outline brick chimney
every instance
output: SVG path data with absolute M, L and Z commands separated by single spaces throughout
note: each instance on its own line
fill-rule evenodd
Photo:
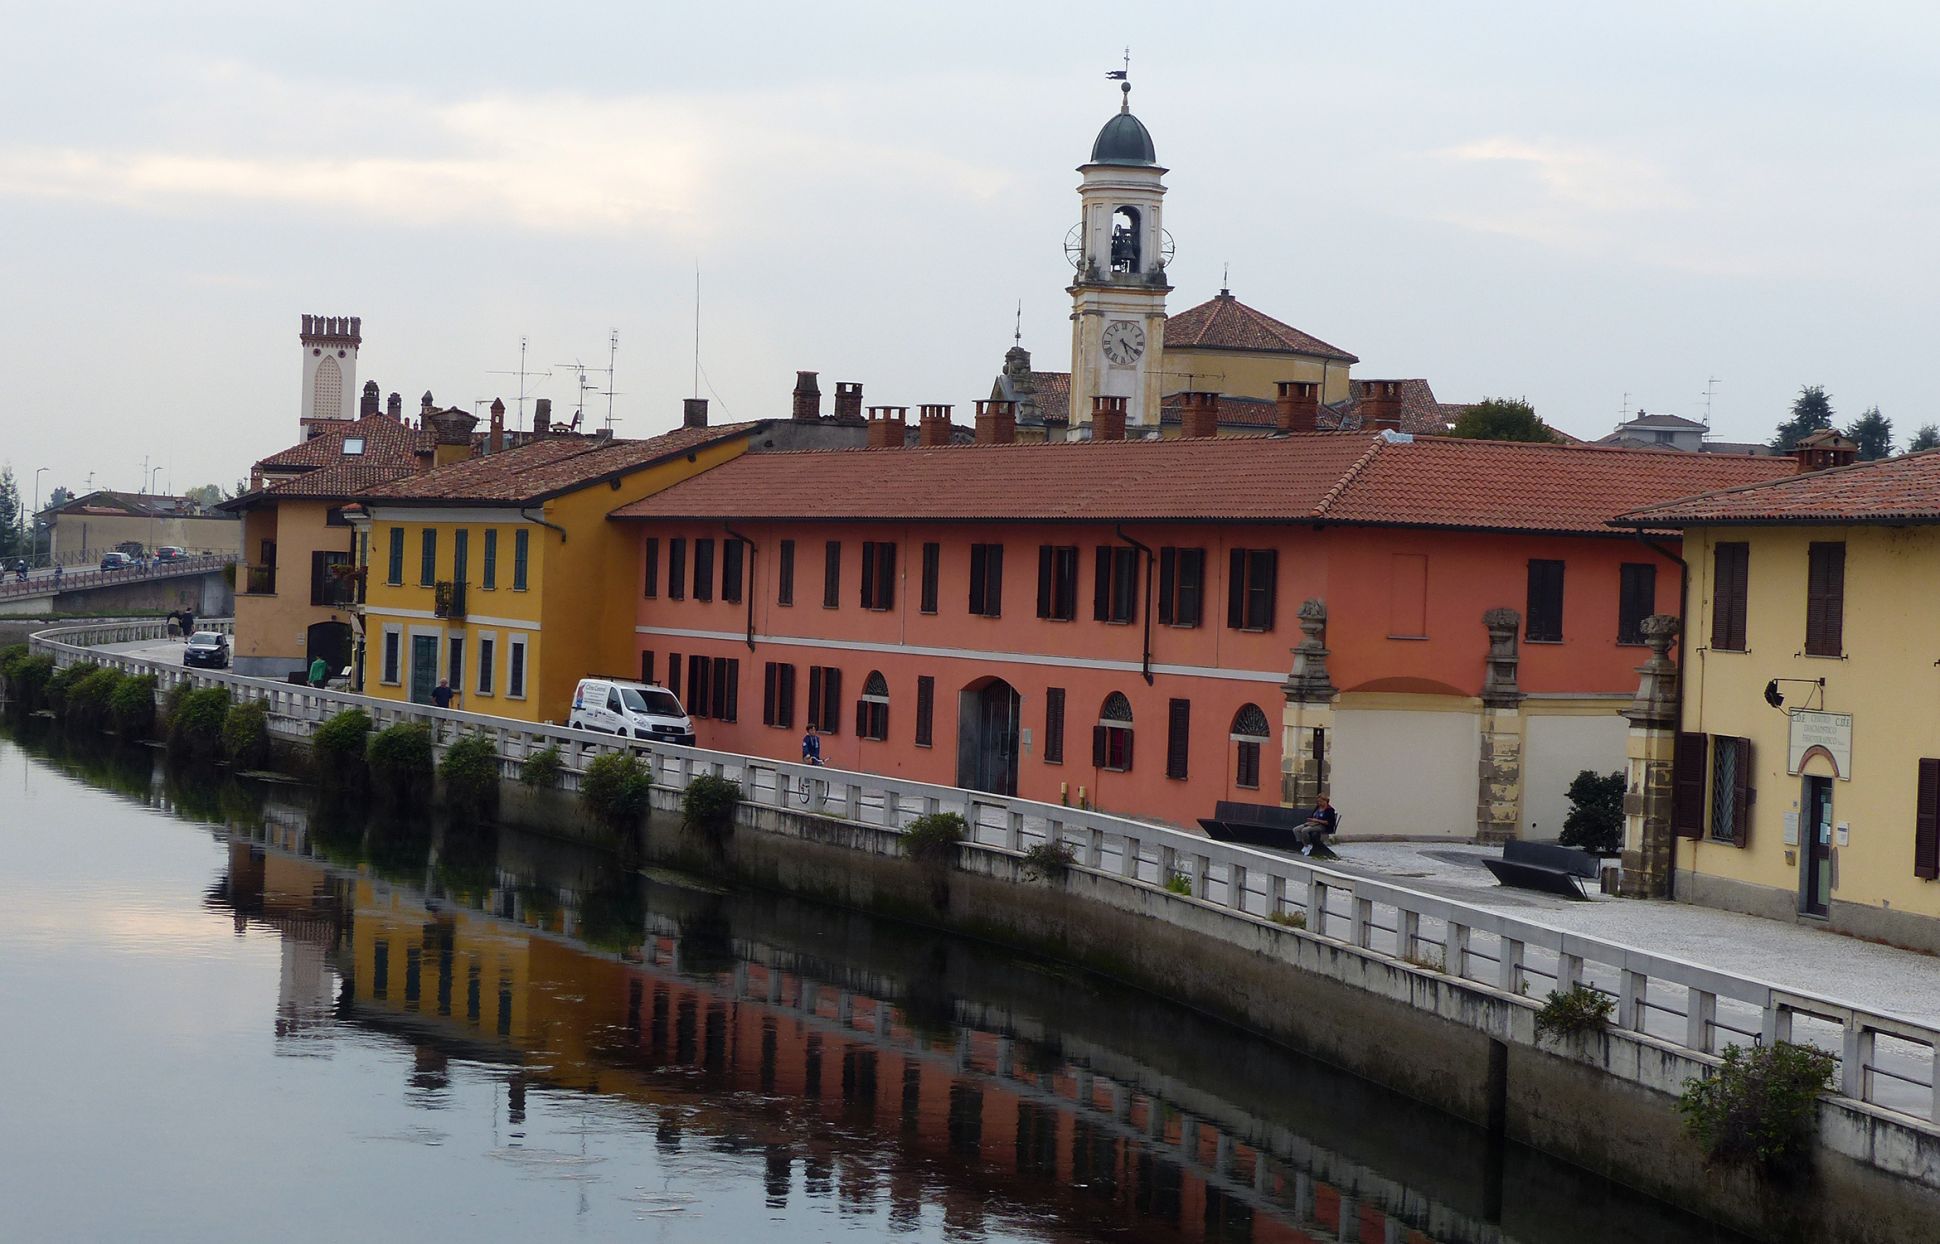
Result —
M 818 422 L 821 416 L 820 405 L 821 396 L 817 380 L 817 373 L 813 371 L 798 371 L 796 384 L 793 393 L 792 420 L 800 422 Z
M 395 391 L 388 395 L 386 406 L 386 413 L 388 417 L 400 422 L 402 417 L 401 408 L 401 395 Z
M 1276 430 L 1282 434 L 1318 431 L 1318 386 L 1315 382 L 1299 381 L 1281 381 L 1276 383 L 1276 395 L 1275 418 Z
M 535 400 L 531 437 L 535 440 L 542 439 L 550 434 L 551 420 L 551 398 L 540 398 Z
M 1831 429 L 1824 429 L 1808 436 L 1795 443 L 1792 452 L 1799 475 L 1829 468 L 1848 466 L 1856 461 L 1858 449 L 1856 443 Z
M 1009 400 L 981 400 L 976 403 L 975 426 L 975 438 L 977 444 L 1011 444 L 1015 442 L 1016 419 L 1014 402 Z
M 420 414 L 421 424 L 435 412 L 436 408 L 432 392 L 428 390 L 422 395 Z
M 1095 441 L 1122 441 L 1125 437 L 1127 399 L 1119 396 L 1095 395 L 1093 399 L 1093 409 L 1091 413 L 1091 439 Z
M 1383 429 L 1400 430 L 1402 423 L 1400 382 L 1391 380 L 1360 381 L 1362 425 L 1367 429 L 1379 430 Z
M 487 454 L 497 453 L 504 448 L 504 428 L 506 407 L 502 400 L 495 398 L 489 409 L 490 416 L 489 429 L 484 451 Z
M 379 413 L 381 400 L 377 383 L 372 380 L 366 382 L 362 390 L 360 406 L 360 417 L 370 417 L 375 416 Z
M 1219 393 L 1206 391 L 1192 391 L 1183 394 L 1184 402 L 1181 426 L 1181 437 L 1189 439 L 1202 439 L 1216 437 L 1218 428 L 1219 406 Z
M 907 407 L 878 406 L 869 408 L 866 419 L 867 435 L 865 443 L 868 448 L 901 448 L 906 444 L 907 421 Z M 860 386 L 856 387 L 858 399 Z
M 938 447 L 951 445 L 953 438 L 953 420 L 952 405 L 921 405 L 919 423 L 919 445 L 925 447 Z
M 864 422 L 862 384 L 858 382 L 837 382 L 834 403 L 833 418 L 836 423 L 851 425 L 860 425 Z
M 695 397 L 683 399 L 683 428 L 704 428 L 708 426 L 708 399 Z
M 426 426 L 433 430 L 435 439 L 434 462 L 438 467 L 471 458 L 471 437 L 478 421 L 476 416 L 457 408 L 430 412 L 425 415 Z

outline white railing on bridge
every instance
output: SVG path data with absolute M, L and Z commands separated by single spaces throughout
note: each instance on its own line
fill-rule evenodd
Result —
M 178 576 L 208 573 L 240 561 L 240 554 L 208 554 L 161 561 L 152 558 L 129 566 L 108 570 L 99 569 L 63 571 L 58 579 L 46 570 L 31 571 L 27 579 L 21 580 L 10 573 L 0 580 L 0 599 L 43 596 Z
M 649 766 L 657 783 L 678 790 L 704 772 L 739 782 L 746 801 L 901 831 L 916 817 L 941 811 L 963 814 L 974 846 L 1019 854 L 1040 843 L 1059 843 L 1073 851 L 1076 866 L 1146 890 L 1186 889 L 1183 897 L 1255 926 L 1263 921 L 1367 955 L 1518 997 L 1584 984 L 1614 999 L 1613 1026 L 1687 1052 L 1715 1057 L 1726 1045 L 1783 1040 L 1818 1046 L 1838 1060 L 1838 1094 L 1914 1119 L 1940 1123 L 1940 1028 L 1921 1022 L 1340 871 L 1294 856 L 1214 841 L 1198 834 L 1085 809 L 779 760 L 630 740 L 588 731 L 191 669 L 141 656 L 96 651 L 99 646 L 162 637 L 162 622 L 127 622 L 73 626 L 38 632 L 31 642 L 64 665 L 80 659 L 158 677 L 160 695 L 178 682 L 227 687 L 237 699 L 263 702 L 283 733 L 306 736 L 336 712 L 362 707 L 378 729 L 412 720 L 432 725 L 440 749 L 465 733 L 493 738 L 504 778 L 515 778 L 525 758 L 552 745 L 561 751 L 565 788 L 576 790 L 580 773 L 597 754 L 630 750 Z

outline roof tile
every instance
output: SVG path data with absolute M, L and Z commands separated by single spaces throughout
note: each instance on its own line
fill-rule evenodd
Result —
M 1166 348 L 1204 348 L 1295 353 L 1349 362 L 1359 362 L 1357 357 L 1250 307 L 1223 290 L 1211 300 L 1166 317 L 1165 342 Z
M 609 476 L 753 432 L 766 425 L 759 421 L 698 428 L 681 428 L 644 440 L 623 440 L 558 434 L 498 453 L 465 459 L 422 474 L 404 477 L 369 488 L 362 497 L 372 503 L 407 501 L 435 504 L 531 504 Z
M 1686 497 L 1653 507 L 1637 508 L 1615 520 L 1623 524 L 1668 527 L 1709 524 L 1891 522 L 1940 521 L 1940 451 L 1929 451 L 1796 475 L 1796 461 L 1787 455 L 1762 459 L 1773 464 L 1781 477 L 1762 484 L 1750 484 Z

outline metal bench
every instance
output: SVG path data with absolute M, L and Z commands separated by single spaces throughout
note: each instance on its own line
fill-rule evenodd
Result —
M 1600 876 L 1601 862 L 1599 857 L 1579 849 L 1548 843 L 1534 843 L 1512 840 L 1503 844 L 1503 856 L 1499 859 L 1484 859 L 1484 864 L 1501 884 L 1549 893 L 1576 900 L 1587 900 L 1579 879 L 1596 879 Z
M 1334 855 L 1324 844 L 1325 835 L 1307 825 L 1308 811 L 1303 809 L 1223 800 L 1216 802 L 1214 816 L 1199 819 L 1199 824 L 1211 838 L 1219 842 L 1297 851 L 1310 846 L 1321 859 Z M 1342 818 L 1336 813 L 1336 832 Z

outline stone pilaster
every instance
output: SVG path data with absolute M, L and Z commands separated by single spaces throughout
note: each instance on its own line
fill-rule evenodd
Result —
M 1303 636 L 1301 643 L 1292 650 L 1292 671 L 1283 686 L 1282 806 L 1311 807 L 1319 794 L 1328 791 L 1335 708 L 1338 696 L 1327 669 L 1328 650 L 1325 645 L 1326 609 L 1323 600 L 1311 599 L 1304 602 L 1297 613 Z M 1325 740 L 1317 753 L 1316 739 Z
M 1672 823 L 1674 792 L 1673 764 L 1679 707 L 1679 671 L 1668 652 L 1681 627 L 1676 616 L 1658 614 L 1646 618 L 1640 626 L 1651 655 L 1637 671 L 1640 677 L 1636 696 L 1623 714 L 1629 721 L 1622 863 L 1622 893 L 1629 897 L 1668 897 L 1675 859 Z
M 1498 608 L 1486 611 L 1482 619 L 1489 638 L 1481 720 L 1478 773 L 1477 841 L 1496 844 L 1517 837 L 1523 792 L 1523 719 L 1520 709 L 1523 697 L 1518 683 L 1520 615 L 1514 609 Z

